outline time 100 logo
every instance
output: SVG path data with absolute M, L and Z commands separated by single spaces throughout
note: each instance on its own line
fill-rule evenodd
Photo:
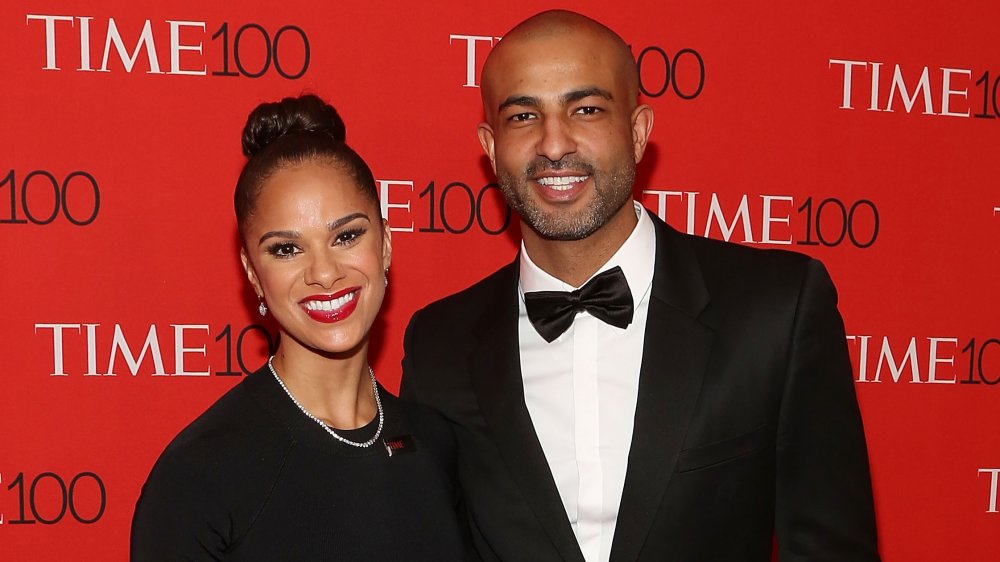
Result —
M 233 25 L 224 21 L 211 35 L 209 40 L 219 46 L 218 53 L 206 54 L 205 43 L 209 27 L 205 21 L 167 20 L 155 23 L 146 18 L 140 26 L 122 22 L 123 18 L 65 15 L 26 14 L 27 26 L 41 28 L 43 36 L 34 44 L 44 48 L 44 71 L 60 71 L 67 61 L 67 55 L 60 56 L 60 50 L 79 55 L 73 61 L 76 71 L 91 72 L 113 72 L 121 69 L 130 74 L 136 67 L 150 74 L 207 76 L 212 65 L 211 76 L 260 78 L 273 71 L 284 79 L 295 80 L 305 75 L 311 63 L 311 47 L 307 32 L 297 25 L 284 25 L 272 30 L 256 22 Z M 157 43 L 169 45 L 169 62 L 161 64 Z M 98 66 L 93 47 L 103 45 Z M 139 64 L 140 58 L 145 59 L 145 64 Z
M 0 224 L 23 224 L 48 225 L 60 219 L 77 226 L 88 226 L 97 219 L 101 204 L 101 192 L 96 178 L 88 172 L 80 170 L 74 171 L 60 177 L 50 171 L 42 170 L 33 170 L 23 174 L 11 168 L 0 181 Z
M 68 477 L 49 471 L 44 471 L 33 476 L 21 472 L 17 473 L 6 487 L 7 492 L 15 496 L 17 517 L 9 518 L 0 512 L 0 524 L 19 525 L 31 524 L 54 525 L 69 518 L 83 524 L 93 524 L 101 519 L 107 506 L 107 492 L 102 478 L 96 473 L 87 471 Z M 4 474 L 0 472 L 0 485 L 6 480 Z

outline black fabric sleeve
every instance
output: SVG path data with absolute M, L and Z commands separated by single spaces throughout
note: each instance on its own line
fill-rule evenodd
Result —
M 413 344 L 414 333 L 420 311 L 414 313 L 409 322 L 405 331 L 403 344 L 404 354 L 402 361 L 402 370 L 399 396 L 404 399 L 414 402 L 421 403 L 416 390 L 414 356 L 415 352 Z
M 787 376 L 782 400 L 777 437 L 776 526 L 780 560 L 784 562 L 825 561 L 849 562 L 879 561 L 871 482 L 865 437 L 855 392 L 843 321 L 837 309 L 837 295 L 832 281 L 820 262 L 813 260 L 808 265 L 797 304 Z
M 130 558 L 132 562 L 203 561 L 221 560 L 229 540 L 228 518 L 216 500 L 212 488 L 206 485 L 203 477 L 195 474 L 183 464 L 168 457 L 163 457 L 156 463 L 140 495 L 132 521 L 130 547 Z

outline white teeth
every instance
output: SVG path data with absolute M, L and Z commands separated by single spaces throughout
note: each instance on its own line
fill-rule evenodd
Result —
M 540 184 L 558 191 L 568 190 L 576 183 L 582 182 L 586 180 L 588 176 L 568 176 L 564 177 L 543 177 L 535 180 Z
M 319 311 L 331 311 L 339 309 L 354 299 L 358 291 L 354 291 L 336 299 L 328 300 L 312 300 L 306 301 L 305 306 L 308 310 Z

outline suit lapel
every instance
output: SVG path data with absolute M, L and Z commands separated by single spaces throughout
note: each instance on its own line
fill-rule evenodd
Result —
M 611 553 L 611 562 L 636 560 L 658 510 L 676 463 L 697 400 L 713 337 L 712 331 L 696 319 L 708 302 L 708 294 L 701 277 L 700 267 L 686 240 L 653 215 L 656 226 L 656 260 L 645 334 L 634 425 L 625 481 Z
M 584 562 L 583 556 L 569 522 L 562 502 L 525 404 L 521 374 L 518 340 L 517 260 L 502 272 L 503 277 L 493 298 L 495 305 L 479 322 L 476 329 L 478 346 L 473 355 L 472 374 L 473 386 L 483 415 L 512 476 L 545 532 L 566 561 Z

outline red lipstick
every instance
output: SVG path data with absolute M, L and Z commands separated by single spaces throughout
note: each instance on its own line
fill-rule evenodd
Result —
M 356 309 L 360 295 L 361 287 L 351 287 L 329 295 L 320 294 L 307 297 L 299 301 L 299 305 L 308 316 L 314 320 L 323 323 L 334 323 L 345 319 L 351 315 Z

